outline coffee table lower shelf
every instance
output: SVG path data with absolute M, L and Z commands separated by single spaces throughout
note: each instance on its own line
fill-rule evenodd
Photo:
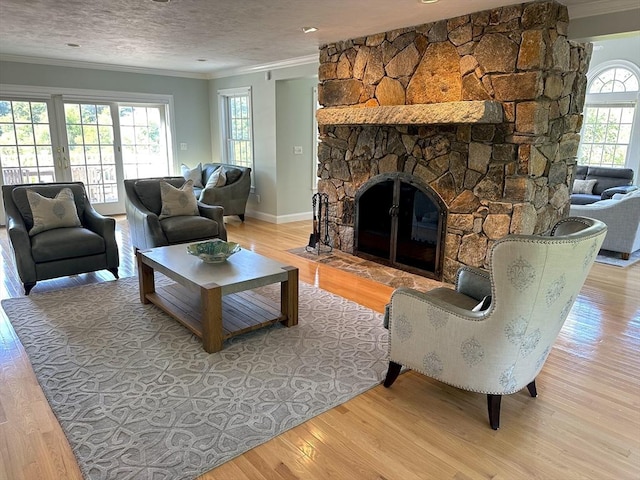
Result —
M 222 297 L 222 318 L 223 324 L 222 339 L 226 339 L 279 322 L 287 320 L 281 312 L 279 308 L 272 302 L 254 291 L 247 290 Z M 201 319 L 202 311 L 200 296 L 193 293 L 177 284 L 157 288 L 155 292 L 146 294 L 145 298 L 178 321 L 198 337 L 202 338 L 203 332 Z

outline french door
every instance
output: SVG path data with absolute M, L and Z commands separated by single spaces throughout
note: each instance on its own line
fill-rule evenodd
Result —
M 102 214 L 124 213 L 124 196 L 123 179 L 167 175 L 170 170 L 169 144 L 165 105 L 65 100 L 58 94 L 45 99 L 0 99 L 0 167 L 2 184 L 31 183 L 58 181 L 80 181 L 84 183 L 91 203 Z

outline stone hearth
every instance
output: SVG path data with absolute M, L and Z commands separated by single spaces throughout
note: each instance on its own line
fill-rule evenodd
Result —
M 491 243 L 508 233 L 527 234 L 543 232 L 568 213 L 570 190 L 578 146 L 591 46 L 567 41 L 568 16 L 566 7 L 552 0 L 509 6 L 437 22 L 325 45 L 320 49 L 319 98 L 322 108 L 317 112 L 321 141 L 318 151 L 319 191 L 329 194 L 330 234 L 336 248 L 349 253 L 353 252 L 354 200 L 361 186 L 377 175 L 398 172 L 412 175 L 436 191 L 447 208 L 443 279 L 452 282 L 460 265 L 486 267 Z

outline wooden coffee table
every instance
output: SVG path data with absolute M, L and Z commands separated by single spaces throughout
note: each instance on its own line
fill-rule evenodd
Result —
M 138 251 L 137 256 L 141 303 L 153 303 L 202 339 L 204 350 L 210 353 L 222 350 L 224 339 L 279 322 L 288 327 L 298 324 L 298 269 L 278 262 L 244 249 L 233 255 L 223 263 L 209 264 L 187 253 L 185 244 Z M 278 282 L 281 284 L 280 306 L 257 294 L 253 289 Z M 155 288 L 154 275 L 156 270 L 178 283 L 167 287 Z

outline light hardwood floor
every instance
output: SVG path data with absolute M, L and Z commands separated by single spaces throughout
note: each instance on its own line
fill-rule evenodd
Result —
M 415 479 L 640 479 L 640 264 L 624 269 L 596 263 L 537 381 L 539 397 L 533 400 L 525 391 L 503 398 L 500 430 L 494 431 L 488 427 L 485 396 L 455 389 L 412 372 L 403 373 L 390 389 L 379 386 L 287 432 L 200 477 L 207 480 L 358 479 L 410 480 Z M 35 379 L 28 358 L 3 312 L 0 316 L 0 480 L 53 480 L 82 478 L 70 448 Z M 228 220 L 229 239 L 257 252 L 299 267 L 300 279 L 379 311 L 383 310 L 392 288 L 289 254 L 286 250 L 306 244 L 311 222 L 272 225 L 250 218 L 244 223 Z M 1 262 L 0 298 L 23 295 L 7 242 L 6 230 L 0 230 Z M 32 291 L 37 292 L 112 279 L 108 273 L 102 272 L 39 283 Z M 134 275 L 135 269 L 124 218 L 118 218 L 118 232 L 121 249 L 121 276 Z

